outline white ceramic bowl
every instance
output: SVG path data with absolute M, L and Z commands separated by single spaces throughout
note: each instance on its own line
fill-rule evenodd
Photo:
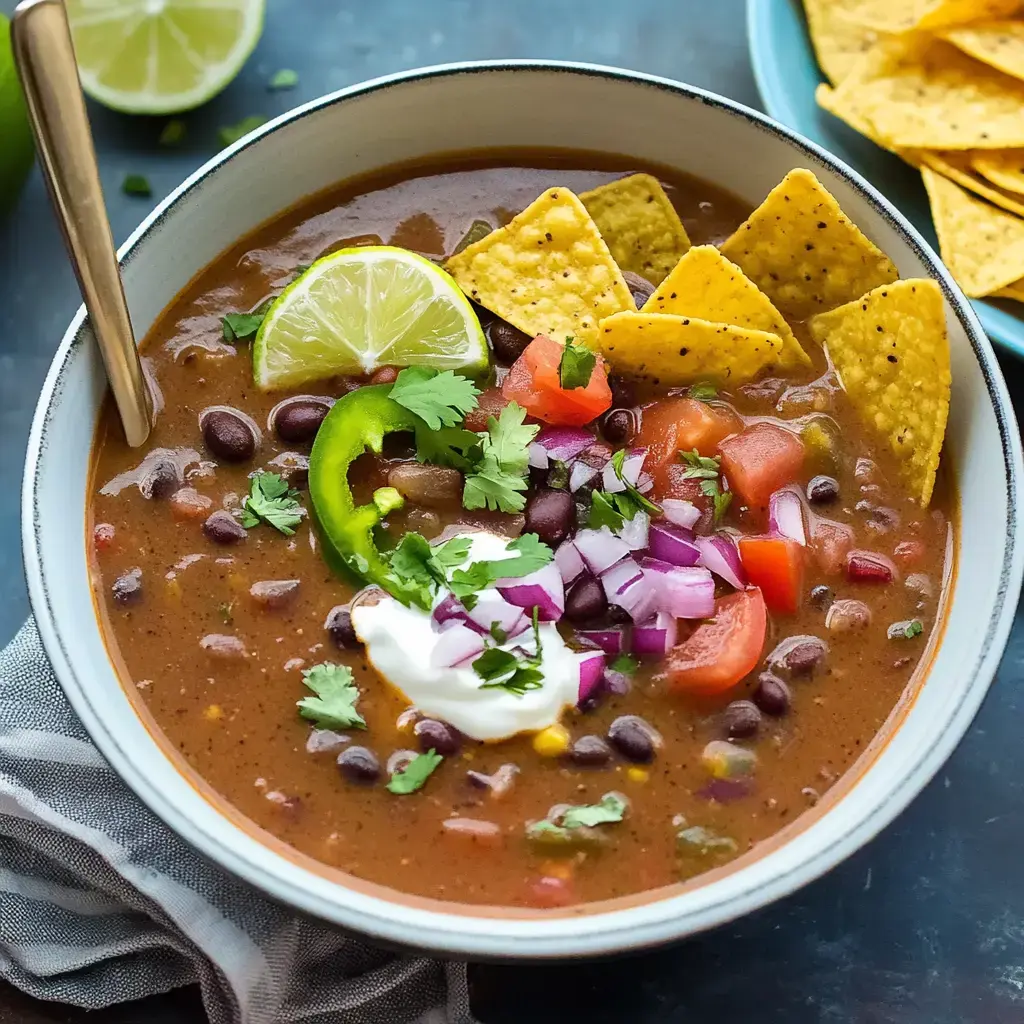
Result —
M 517 61 L 453 66 L 410 72 L 347 89 L 290 112 L 213 159 L 159 205 L 121 250 L 124 279 L 136 329 L 140 335 L 198 271 L 250 229 L 307 195 L 355 174 L 444 151 L 499 146 L 559 146 L 617 152 L 675 167 L 718 184 L 754 205 L 794 166 L 811 167 L 855 222 L 894 260 L 903 276 L 932 276 L 944 289 L 952 350 L 953 398 L 944 458 L 952 462 L 958 480 L 962 525 L 955 539 L 957 569 L 941 641 L 876 742 L 819 807 L 761 848 L 699 883 L 562 913 L 504 912 L 415 899 L 323 869 L 256 831 L 204 791 L 146 729 L 111 667 L 93 608 L 83 522 L 93 428 L 104 389 L 103 371 L 82 310 L 67 331 L 45 382 L 31 433 L 24 485 L 24 554 L 32 604 L 47 652 L 74 708 L 113 767 L 160 817 L 210 858 L 285 902 L 378 938 L 457 954 L 552 957 L 636 948 L 693 933 L 764 905 L 819 876 L 870 839 L 908 804 L 947 758 L 973 718 L 993 677 L 1009 631 L 1023 572 L 1017 516 L 1022 465 L 1017 427 L 998 365 L 969 304 L 917 232 L 868 183 L 827 153 L 749 109 L 678 83 L 607 68 Z

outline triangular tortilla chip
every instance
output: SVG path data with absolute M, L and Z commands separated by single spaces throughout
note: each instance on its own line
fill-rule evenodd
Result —
M 1024 303 L 1024 277 L 1022 279 L 1000 289 L 992 294 L 996 297 L 1006 298 L 1018 301 Z
M 839 0 L 847 17 L 884 32 L 904 32 L 913 28 L 934 29 L 976 21 L 1006 17 L 1017 12 L 1021 0 Z
M 985 149 L 1024 146 L 1024 83 L 975 60 L 944 40 L 918 32 L 885 38 L 861 59 L 827 98 L 827 108 L 855 128 L 865 124 L 872 126 L 871 137 L 880 140 L 887 148 L 948 149 Z
M 1000 188 L 1013 193 L 1024 195 L 1024 149 L 1007 149 L 1009 150 L 978 151 L 973 153 L 971 161 L 973 168 L 981 175 Z
M 542 333 L 561 340 L 570 335 L 589 345 L 595 340 L 599 321 L 617 311 L 636 310 L 632 295 L 596 225 L 577 196 L 565 187 L 552 187 L 505 225 L 448 259 L 446 268 L 469 297 L 533 337 Z
M 971 164 L 971 154 L 925 150 L 917 151 L 923 163 L 967 190 L 1010 212 L 1024 217 L 1024 197 L 991 184 L 975 173 Z
M 930 502 L 944 436 L 950 400 L 950 359 L 942 291 L 934 281 L 909 279 L 881 287 L 844 306 L 813 318 L 808 324 L 813 337 L 825 347 L 851 403 L 866 426 L 883 439 L 900 462 L 902 472 L 923 508 Z
M 962 26 L 947 30 L 941 33 L 943 37 L 969 55 L 1005 73 L 1024 80 L 1024 21 L 1002 21 Z
M 661 282 L 678 260 L 690 248 L 690 240 L 675 208 L 658 180 L 650 174 L 638 173 L 606 184 L 584 193 L 579 197 L 595 222 L 620 268 L 639 274 L 655 285 Z
M 974 197 L 956 184 L 926 166 L 921 172 L 929 197 L 942 258 L 965 293 L 971 297 L 985 296 L 1005 287 L 1024 276 L 1024 220 Z
M 808 169 L 798 169 L 791 171 L 723 245 L 720 251 L 746 274 L 787 318 L 800 320 L 842 304 L 898 277 L 894 264 L 843 213 L 838 204 Z
M 838 84 L 849 72 L 858 59 L 877 41 L 880 32 L 854 19 L 862 5 L 862 0 L 803 0 L 810 35 L 819 65 L 832 84 Z
M 663 386 L 681 386 L 703 381 L 725 384 L 741 384 L 751 380 L 764 366 L 779 365 L 783 344 L 778 335 L 727 324 L 709 322 L 697 318 L 641 312 L 622 312 L 609 317 L 601 322 L 597 346 L 611 367 L 618 372 Z
M 666 313 L 699 318 L 706 321 L 736 325 L 778 335 L 784 342 L 779 366 L 783 369 L 810 366 L 811 361 L 783 317 L 763 292 L 743 274 L 742 270 L 723 256 L 713 245 L 691 247 L 642 308 L 644 313 Z

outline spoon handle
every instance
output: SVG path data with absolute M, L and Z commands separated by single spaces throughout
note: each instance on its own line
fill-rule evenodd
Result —
M 94 332 L 98 342 L 128 444 L 135 448 L 146 442 L 152 423 L 152 406 L 135 341 L 102 192 L 94 148 L 65 9 L 61 0 L 26 0 L 17 7 L 11 23 L 11 35 L 14 54 L 43 171 Z

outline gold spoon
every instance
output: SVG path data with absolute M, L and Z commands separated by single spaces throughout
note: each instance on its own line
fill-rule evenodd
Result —
M 10 26 L 13 51 L 43 172 L 103 360 L 129 446 L 138 447 L 147 440 L 152 423 L 152 404 L 135 341 L 102 192 L 92 137 L 78 73 L 68 21 L 62 0 L 23 0 L 16 9 Z

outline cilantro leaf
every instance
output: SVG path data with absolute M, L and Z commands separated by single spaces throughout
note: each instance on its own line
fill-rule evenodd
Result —
M 611 494 L 601 491 L 593 491 L 591 498 L 591 505 L 587 524 L 589 528 L 598 529 L 604 526 L 617 533 L 623 527 L 626 517 L 618 509 L 617 495 Z
M 219 140 L 222 147 L 230 146 L 266 123 L 266 118 L 259 115 L 253 115 L 244 118 L 234 125 L 221 127 L 218 132 Z
M 923 633 L 923 625 L 919 619 L 901 621 L 892 623 L 887 630 L 887 639 L 913 639 Z
M 491 683 L 513 672 L 519 664 L 515 653 L 495 647 L 489 647 L 472 662 L 472 667 L 476 674 L 487 683 Z
M 720 475 L 720 456 L 706 457 L 700 455 L 695 447 L 691 452 L 680 451 L 679 457 L 688 467 L 683 474 L 683 479 L 714 480 Z
M 272 298 L 265 301 L 249 313 L 227 313 L 221 319 L 224 340 L 231 342 L 252 338 L 257 334 L 268 310 L 275 300 Z
M 277 473 L 259 472 L 251 478 L 250 493 L 243 502 L 240 521 L 247 530 L 262 522 L 272 526 L 283 534 L 290 536 L 301 522 L 305 511 L 297 499 L 299 492 L 290 488 L 287 482 Z
M 714 385 L 704 382 L 692 385 L 688 390 L 688 396 L 693 399 L 705 402 L 710 401 L 716 398 L 718 393 Z
M 432 749 L 428 752 L 419 754 L 408 763 L 405 768 L 392 775 L 387 785 L 387 789 L 392 793 L 399 795 L 406 795 L 419 790 L 434 771 L 443 761 L 443 757 Z
M 585 345 L 575 342 L 571 335 L 566 340 L 559 366 L 559 377 L 561 389 L 570 390 L 587 387 L 596 364 L 596 354 Z
M 488 433 L 482 436 L 482 457 L 472 473 L 466 476 L 462 504 L 468 509 L 486 508 L 512 513 L 521 511 L 525 505 L 526 475 L 528 467 L 529 446 L 539 429 L 536 424 L 524 425 L 526 410 L 512 401 L 502 409 L 499 418 L 488 417 Z
M 525 474 L 528 468 L 529 454 L 529 446 L 539 431 L 538 424 L 524 424 L 526 410 L 515 402 L 511 402 L 502 409 L 498 418 L 488 417 L 488 438 L 484 441 L 485 453 L 492 454 L 504 472 L 517 472 Z
M 392 552 L 390 558 L 392 573 L 407 587 L 418 587 L 420 591 L 416 600 L 423 608 L 428 608 L 438 585 L 446 586 L 446 570 L 463 563 L 468 556 L 472 538 L 456 537 L 434 548 L 418 533 L 406 533 Z
M 609 670 L 623 674 L 632 676 L 639 666 L 639 661 L 635 658 L 627 654 L 620 654 L 608 665 Z
M 468 378 L 456 374 L 451 370 L 440 372 L 434 369 L 416 366 L 406 368 L 399 373 L 389 393 L 390 398 L 422 419 L 431 430 L 438 430 L 442 427 L 454 427 L 462 421 L 465 414 L 477 407 L 476 397 L 481 393 Z
M 528 487 L 524 477 L 503 472 L 493 456 L 485 455 L 479 467 L 465 479 L 463 498 L 463 506 L 469 510 L 487 508 L 491 510 L 512 513 L 520 512 L 526 506 L 524 493 Z
M 273 91 L 282 90 L 286 90 L 294 88 L 298 85 L 299 79 L 298 73 L 291 69 L 283 68 L 274 73 L 268 81 L 268 88 Z
M 570 473 L 568 465 L 564 462 L 560 460 L 552 460 L 548 472 L 546 483 L 549 488 L 565 490 L 568 486 Z
M 472 543 L 472 538 L 464 536 L 456 536 L 438 546 L 432 547 L 433 560 L 436 564 L 444 569 L 451 568 L 461 565 L 468 558 Z
M 143 175 L 131 173 L 125 176 L 122 185 L 122 190 L 126 195 L 147 198 L 151 197 L 153 193 L 151 185 L 147 177 Z
M 621 822 L 628 807 L 626 799 L 620 794 L 613 791 L 605 794 L 597 804 L 570 806 L 560 815 L 560 823 L 564 828 L 591 827 L 599 824 Z
M 717 525 L 725 515 L 731 505 L 733 497 L 732 492 L 720 492 L 713 496 L 713 525 Z
M 616 507 L 625 520 L 631 520 L 638 511 L 642 510 L 651 515 L 661 515 L 662 511 L 658 505 L 648 499 L 632 484 L 623 475 L 626 453 L 626 449 L 618 449 L 611 458 L 610 462 L 617 478 L 624 486 L 624 492 L 617 492 L 613 495 Z
M 537 665 L 540 655 L 532 656 L 521 659 L 513 652 L 494 647 L 487 649 L 472 662 L 473 670 L 484 680 L 479 689 L 504 689 L 517 696 L 523 696 L 527 691 L 541 688 L 543 684 L 543 674 Z
M 158 138 L 158 145 L 165 147 L 173 147 L 179 145 L 184 139 L 187 133 L 187 127 L 185 122 L 180 119 L 173 119 L 166 122 Z
M 461 599 L 493 585 L 499 579 L 525 576 L 547 565 L 554 557 L 550 547 L 540 541 L 536 534 L 528 532 L 510 541 L 506 548 L 506 552 L 516 552 L 512 558 L 475 561 L 464 569 L 457 569 L 452 573 L 449 586 L 453 593 Z
M 452 256 L 461 252 L 470 245 L 474 244 L 490 234 L 494 229 L 491 224 L 484 220 L 480 219 L 475 219 L 464 236 L 460 240 L 453 251 Z
M 464 471 L 470 470 L 480 461 L 482 454 L 482 438 L 480 434 L 458 427 L 445 427 L 438 430 L 431 430 L 424 424 L 415 431 L 416 457 L 419 462 L 448 466 Z
M 508 639 L 506 630 L 500 626 L 499 621 L 493 621 L 489 629 L 489 633 L 493 640 L 499 645 L 505 643 Z
M 305 697 L 297 702 L 302 717 L 312 720 L 320 727 L 334 729 L 366 728 L 366 723 L 355 707 L 360 695 L 354 683 L 351 668 L 325 661 L 302 672 L 304 683 L 316 695 Z

